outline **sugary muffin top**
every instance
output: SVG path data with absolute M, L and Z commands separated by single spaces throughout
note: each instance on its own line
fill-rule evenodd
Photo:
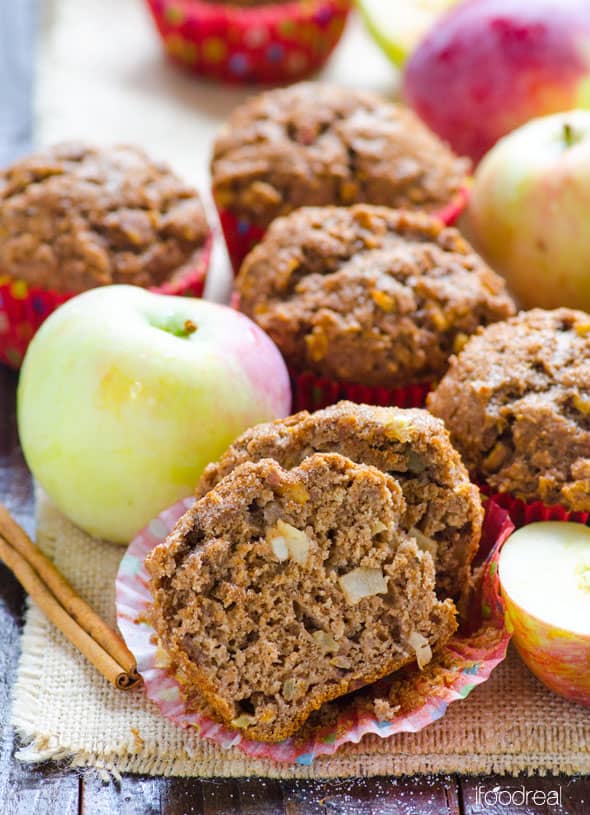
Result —
M 219 206 L 234 211 L 264 228 L 274 218 L 301 206 L 348 205 L 361 202 L 429 211 L 441 210 L 463 186 L 469 167 L 467 160 L 458 158 L 407 109 L 390 103 L 374 95 L 320 83 L 300 83 L 287 88 L 269 91 L 248 101 L 236 109 L 216 140 L 212 162 L 213 190 Z
M 497 490 L 512 493 L 527 501 L 539 499 L 548 504 L 561 504 L 572 510 L 590 510 L 590 315 L 569 309 L 550 311 L 535 309 L 487 328 L 478 336 L 471 339 L 457 359 L 452 360 L 449 371 L 428 401 L 430 410 L 444 420 L 467 467 Z
M 261 243 L 246 258 L 237 281 L 241 309 L 271 335 L 292 368 L 350 382 L 393 387 L 413 382 L 438 380 L 446 371 L 448 360 L 480 326 L 506 318 L 516 311 L 500 277 L 488 268 L 455 229 L 442 227 L 436 218 L 420 213 L 409 213 L 361 204 L 348 208 L 304 208 L 274 222 Z
M 77 143 L 67 143 L 51 147 L 16 162 L 0 173 L 0 268 L 3 274 L 26 281 L 29 285 L 65 293 L 77 293 L 96 286 L 114 283 L 128 283 L 147 287 L 165 282 L 181 271 L 203 245 L 209 232 L 204 210 L 197 192 L 176 176 L 166 165 L 154 162 L 139 148 L 128 146 L 100 148 Z

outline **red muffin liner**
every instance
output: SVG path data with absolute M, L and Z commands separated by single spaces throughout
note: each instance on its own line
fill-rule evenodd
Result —
M 218 213 L 234 274 L 237 275 L 245 256 L 263 239 L 266 229 L 252 223 L 246 218 L 237 214 L 229 209 L 218 206 Z M 469 187 L 467 183 L 444 208 L 434 214 L 446 225 L 453 225 L 465 209 L 469 199 Z
M 166 52 L 172 60 L 195 73 L 232 83 L 253 83 L 270 84 L 296 81 L 310 74 L 325 62 L 340 39 L 352 4 L 351 0 L 300 0 L 254 7 L 243 7 L 209 3 L 204 0 L 147 0 Z
M 369 733 L 384 739 L 401 732 L 416 733 L 443 717 L 450 704 L 466 698 L 476 686 L 485 682 L 498 664 L 505 658 L 510 636 L 505 624 L 505 605 L 500 592 L 498 573 L 498 559 L 502 545 L 514 529 L 505 511 L 491 502 L 486 512 L 479 555 L 482 564 L 477 583 L 470 599 L 468 619 L 421 671 L 413 664 L 373 684 L 324 705 L 319 715 L 314 713 L 298 733 L 279 743 L 256 742 L 216 720 L 209 710 L 196 711 L 187 709 L 176 677 L 165 653 L 157 644 L 155 633 L 149 621 L 151 600 L 145 557 L 151 549 L 165 539 L 179 518 L 194 503 L 192 498 L 175 504 L 151 522 L 131 543 L 121 562 L 116 582 L 117 623 L 125 641 L 137 660 L 147 698 L 157 705 L 162 715 L 225 749 L 234 747 L 251 757 L 270 759 L 277 762 L 310 766 L 317 757 L 332 755 L 345 744 L 358 743 Z
M 293 396 L 293 411 L 306 410 L 313 411 L 326 407 L 344 399 L 355 402 L 383 406 L 394 406 L 403 408 L 424 407 L 426 398 L 434 383 L 422 383 L 412 384 L 402 387 L 390 388 L 343 382 L 318 376 L 310 372 L 299 372 L 289 369 Z
M 560 505 L 547 505 L 540 501 L 527 502 L 511 494 L 494 492 L 492 488 L 487 485 L 480 484 L 480 489 L 487 499 L 508 512 L 510 518 L 517 529 L 530 523 L 541 521 L 570 521 L 590 525 L 590 512 L 578 511 L 570 511 Z
M 76 295 L 59 293 L 29 286 L 25 281 L 6 277 L 0 274 L 0 363 L 16 369 L 20 367 L 30 341 L 47 317 L 61 305 Z M 201 297 L 204 290 L 212 247 L 212 235 L 210 234 L 203 248 L 196 253 L 193 265 L 173 281 L 149 289 L 157 293 L 180 296 Z

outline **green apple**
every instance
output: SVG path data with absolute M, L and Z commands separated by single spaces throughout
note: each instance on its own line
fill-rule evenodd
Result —
M 396 66 L 401 67 L 423 36 L 435 23 L 444 11 L 456 4 L 459 0 L 357 0 L 357 4 L 368 30 L 385 53 Z
M 493 267 L 505 277 L 510 288 L 524 308 L 569 306 L 590 312 L 590 111 L 576 110 L 533 120 L 502 139 L 487 155 L 477 169 L 468 209 L 468 231 L 475 245 Z
M 502 594 L 506 603 L 507 622 L 513 631 L 513 640 L 524 661 L 538 678 L 553 691 L 571 700 L 590 706 L 590 529 L 583 524 L 564 522 L 538 522 L 523 527 L 511 536 L 501 550 L 499 562 L 499 576 Z
M 167 506 L 191 494 L 204 467 L 219 456 L 237 435 L 253 424 L 288 415 L 290 408 L 290 388 L 285 363 L 269 337 L 245 316 L 232 309 L 206 301 L 155 294 L 136 287 L 112 286 L 92 290 L 65 303 L 45 322 L 27 350 L 18 390 L 18 424 L 23 451 L 32 473 L 59 509 L 79 526 L 94 536 L 126 544 L 139 530 Z

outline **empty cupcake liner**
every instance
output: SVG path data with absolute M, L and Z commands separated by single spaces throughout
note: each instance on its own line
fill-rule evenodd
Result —
M 16 369 L 20 367 L 30 341 L 47 317 L 65 302 L 77 295 L 59 293 L 30 286 L 23 280 L 9 278 L 0 274 L 0 364 L 4 364 Z M 175 280 L 149 290 L 158 293 L 182 296 L 201 297 L 203 293 L 212 249 L 211 235 L 202 249 L 197 252 L 193 263 L 183 274 L 178 276 Z
M 247 7 L 221 3 L 211 3 L 204 0 L 147 0 L 166 52 L 172 60 L 195 73 L 232 83 L 258 83 L 267 84 L 296 81 L 316 70 L 326 61 L 341 37 L 352 4 L 350 0 L 303 0 Z
M 590 512 L 578 511 L 570 511 L 559 505 L 547 505 L 540 501 L 527 502 L 511 494 L 495 492 L 492 488 L 484 484 L 480 484 L 480 489 L 485 496 L 507 512 L 516 528 L 538 521 L 570 521 L 590 525 Z
M 151 522 L 132 542 L 122 560 L 116 582 L 117 621 L 123 637 L 136 658 L 147 697 L 156 704 L 164 716 L 227 749 L 234 747 L 252 757 L 269 759 L 283 763 L 309 765 L 319 756 L 333 754 L 346 743 L 358 743 L 367 733 L 386 738 L 401 732 L 416 732 L 443 717 L 450 703 L 465 698 L 478 685 L 486 681 L 492 671 L 505 657 L 510 636 L 505 626 L 505 606 L 500 594 L 497 565 L 501 546 L 514 528 L 506 512 L 492 502 L 488 503 L 480 550 L 485 559 L 471 600 L 468 625 L 454 635 L 422 671 L 410 666 L 385 679 L 325 705 L 315 713 L 295 736 L 275 744 L 254 741 L 214 719 L 211 714 L 186 710 L 180 688 L 162 650 L 157 646 L 154 629 L 149 622 L 150 594 L 144 560 L 149 551 L 166 538 L 178 519 L 191 505 L 194 499 L 189 498 L 174 505 Z
M 237 275 L 244 259 L 251 250 L 261 241 L 264 236 L 266 229 L 250 222 L 247 218 L 234 212 L 230 209 L 218 205 L 218 213 L 234 274 Z M 435 214 L 446 225 L 451 225 L 455 223 L 466 207 L 469 199 L 469 187 L 467 183 L 446 206 Z
M 420 383 L 394 388 L 348 383 L 318 376 L 311 372 L 299 372 L 289 369 L 293 396 L 293 411 L 308 410 L 313 411 L 326 407 L 344 399 L 359 403 L 386 406 L 394 406 L 403 408 L 424 407 L 427 395 L 433 387 L 432 383 Z

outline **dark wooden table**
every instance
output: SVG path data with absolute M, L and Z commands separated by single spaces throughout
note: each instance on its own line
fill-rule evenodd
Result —
M 259 779 L 209 780 L 124 776 L 121 782 L 103 782 L 93 773 L 84 774 L 53 765 L 31 768 L 13 759 L 15 738 L 10 726 L 10 694 L 19 656 L 19 636 L 23 620 L 24 594 L 10 573 L 0 564 L 0 723 L 2 736 L 0 746 L 0 813 L 14 815 L 118 815 L 150 815 L 155 812 L 170 815 L 367 815 L 451 815 L 485 813 L 489 815 L 588 815 L 590 811 L 590 779 L 561 777 L 520 779 L 500 777 L 468 778 L 457 776 L 439 776 L 396 779 L 384 778 L 320 782 L 282 782 Z M 0 366 L 0 498 L 29 532 L 33 533 L 33 497 L 31 481 L 18 442 L 15 412 L 16 374 Z M 532 804 L 528 806 L 483 805 L 478 789 L 490 792 L 497 786 L 504 790 L 515 790 L 523 786 L 528 790 L 546 792 L 560 788 L 563 804 L 561 808 Z

